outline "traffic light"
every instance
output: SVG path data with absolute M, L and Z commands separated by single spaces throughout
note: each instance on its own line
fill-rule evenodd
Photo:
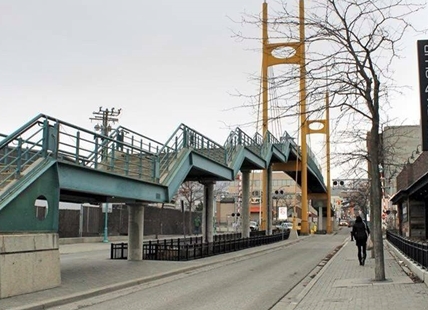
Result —
M 344 181 L 342 180 L 333 180 L 333 186 L 344 186 Z

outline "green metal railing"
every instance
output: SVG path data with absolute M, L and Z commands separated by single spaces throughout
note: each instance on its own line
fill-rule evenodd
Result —
M 0 190 L 15 179 L 19 179 L 26 168 L 38 159 L 49 157 L 56 159 L 60 162 L 77 165 L 81 167 L 106 171 L 112 173 L 149 181 L 155 182 L 157 178 L 155 167 L 157 157 L 156 152 L 162 145 L 154 140 L 138 135 L 138 143 L 134 133 L 130 138 L 117 141 L 115 137 L 108 137 L 50 117 L 40 114 L 13 133 L 0 141 Z
M 291 145 L 295 144 L 294 138 L 293 138 L 285 131 L 276 144 L 275 142 L 275 146 L 280 149 L 281 152 L 285 154 L 288 153 L 289 149 Z
M 261 151 L 263 158 L 267 158 L 266 157 L 268 153 L 271 149 L 271 146 L 274 144 L 279 143 L 278 139 L 275 138 L 273 134 L 268 131 L 267 130 L 265 140 L 259 133 L 258 136 L 260 136 L 262 139 L 262 149 Z
M 261 136 L 256 134 L 254 139 L 248 135 L 239 128 L 237 128 L 230 133 L 225 143 L 224 144 L 224 148 L 226 151 L 225 155 L 226 161 L 229 165 L 232 163 L 239 146 L 243 146 L 249 149 L 257 155 L 261 156 L 262 152 L 263 139 L 259 140 Z
M 308 158 L 308 165 L 311 169 L 316 175 L 319 180 L 323 183 L 324 183 L 324 180 L 322 174 L 322 170 L 321 166 L 316 159 L 315 155 L 309 146 L 307 146 Z
M 121 140 L 124 145 L 128 145 L 150 153 L 154 154 L 158 153 L 160 149 L 164 146 L 164 144 L 152 139 L 138 133 L 132 130 L 122 126 L 117 127 L 109 137 L 117 141 L 119 148 Z
M 181 124 L 175 131 L 163 147 L 158 151 L 157 155 L 159 159 L 159 174 L 162 178 L 170 171 L 175 168 L 177 161 L 181 156 L 183 150 L 191 149 L 195 152 L 207 157 L 214 161 L 223 165 L 226 165 L 223 146 L 217 143 L 198 132 L 183 124 Z
M 5 187 L 14 180 L 19 178 L 24 170 L 39 158 L 42 157 L 51 156 L 47 151 L 48 144 L 45 142 L 46 132 L 46 124 L 47 120 L 40 116 L 34 118 L 9 136 L 3 138 L 0 142 L 0 190 Z
M 238 139 L 235 131 L 231 131 L 229 135 L 224 144 L 225 154 L 225 160 L 228 166 L 230 166 L 233 161 L 234 158 L 237 151 L 237 146 L 240 144 L 236 143 L 237 138 Z
M 167 174 L 175 169 L 181 157 L 191 151 L 204 156 L 219 164 L 231 167 L 239 146 L 245 147 L 261 158 L 265 158 L 272 145 L 279 147 L 284 151 L 291 146 L 300 155 L 299 147 L 287 133 L 278 140 L 269 131 L 264 139 L 260 134 L 256 134 L 252 137 L 248 135 L 239 128 L 232 131 L 223 145 L 218 144 L 195 130 L 190 128 L 183 124 L 178 127 L 165 144 L 161 143 L 121 126 L 112 132 L 111 136 L 106 136 L 45 115 L 40 114 L 8 136 L 0 135 L 0 192 L 9 184 L 22 176 L 24 170 L 41 158 L 52 158 L 59 162 L 78 166 L 82 168 L 101 170 L 107 172 L 146 181 L 158 183 L 164 180 Z M 308 155 L 308 163 L 319 179 L 323 180 L 319 165 L 314 159 L 313 154 L 309 148 Z

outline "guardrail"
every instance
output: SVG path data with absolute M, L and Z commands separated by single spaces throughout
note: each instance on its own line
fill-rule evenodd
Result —
M 409 258 L 423 267 L 423 268 L 428 269 L 428 242 L 410 240 L 392 232 L 387 230 L 386 235 L 387 240 L 400 250 L 404 254 Z
M 187 244 L 203 243 L 203 236 L 197 237 L 176 238 L 143 241 L 143 246 L 150 243 L 157 243 L 161 242 L 170 246 L 175 246 L 180 245 Z M 111 252 L 110 259 L 127 259 L 127 253 L 128 245 L 124 242 L 119 243 L 111 243 Z M 241 238 L 241 233 L 230 233 L 228 234 L 224 234 L 214 235 L 214 240 L 217 241 L 232 240 L 237 238 Z
M 284 235 L 280 233 L 272 235 L 257 235 L 246 238 L 241 238 L 241 233 L 236 234 L 215 235 L 212 243 L 203 242 L 202 237 L 186 238 L 150 241 L 143 243 L 143 259 L 148 260 L 184 261 L 202 258 L 241 250 L 249 248 L 272 243 L 284 240 Z M 128 243 L 111 243 L 110 259 L 127 259 Z

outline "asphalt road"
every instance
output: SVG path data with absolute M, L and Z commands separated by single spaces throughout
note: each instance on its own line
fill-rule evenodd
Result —
M 150 282 L 122 290 L 51 309 L 60 309 L 64 310 L 79 309 L 101 310 L 110 309 L 148 309 L 153 310 L 162 309 L 184 309 L 188 310 L 199 309 L 255 309 L 259 310 L 270 309 L 280 300 L 286 296 L 294 287 L 305 286 L 305 281 L 309 281 L 313 274 L 325 260 L 337 247 L 342 245 L 349 232 L 346 228 L 334 236 L 324 236 L 316 235 L 291 245 L 269 250 L 211 266 Z

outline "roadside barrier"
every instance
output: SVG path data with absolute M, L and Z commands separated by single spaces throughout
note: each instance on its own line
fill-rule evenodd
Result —
M 214 235 L 214 242 L 203 242 L 202 237 L 195 237 L 157 240 L 155 241 L 151 240 L 143 243 L 143 260 L 185 261 L 207 257 L 245 249 L 272 243 L 288 239 L 289 235 L 285 235 L 280 233 L 268 235 L 267 236 L 260 232 L 248 238 L 241 238 L 241 233 L 234 234 Z M 123 242 L 121 243 L 112 243 L 110 259 L 127 259 L 128 244 Z

